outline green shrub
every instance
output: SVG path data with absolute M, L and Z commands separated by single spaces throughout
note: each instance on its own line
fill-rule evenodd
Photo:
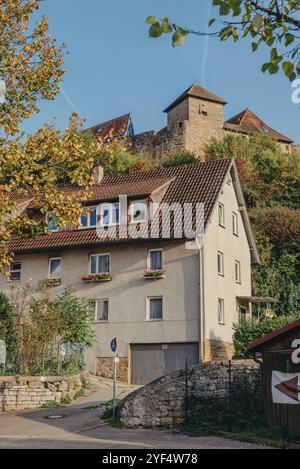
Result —
M 169 167 L 174 167 L 187 164 L 192 164 L 198 162 L 197 158 L 193 153 L 189 152 L 184 152 L 180 153 L 177 153 L 169 156 L 163 161 L 162 166 L 166 168 Z
M 275 319 L 268 318 L 260 321 L 257 319 L 253 318 L 234 325 L 234 333 L 233 340 L 235 351 L 235 358 L 241 359 L 242 358 L 249 358 L 250 355 L 247 352 L 247 346 L 252 342 L 277 329 L 293 321 L 298 318 L 291 316 L 281 316 Z

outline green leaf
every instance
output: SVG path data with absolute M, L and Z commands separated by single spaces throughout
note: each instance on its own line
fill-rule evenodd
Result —
M 261 69 L 261 70 L 264 74 L 269 68 L 270 63 L 269 65 L 269 63 L 265 63 L 265 65 L 264 63 Z
M 253 19 L 252 22 L 252 26 L 254 30 L 255 31 L 259 31 L 261 28 L 263 24 L 263 16 L 260 14 L 256 14 Z
M 220 6 L 219 12 L 221 16 L 225 16 L 229 14 L 230 12 L 230 5 L 226 3 L 222 3 Z
M 295 36 L 289 33 L 288 32 L 285 36 L 285 45 L 286 47 L 290 45 L 295 39 Z
M 159 23 L 160 22 L 157 22 L 152 24 L 149 30 L 149 36 L 153 38 L 156 38 L 161 36 L 162 34 L 162 29 Z
M 145 21 L 146 24 L 152 24 L 157 22 L 157 20 L 155 16 L 148 16 L 148 17 Z
M 166 16 L 162 21 L 161 24 L 161 28 L 163 33 L 167 33 L 172 32 L 173 29 L 169 22 L 169 20 Z
M 185 36 L 189 33 L 188 32 L 180 28 L 178 28 L 174 33 L 172 37 L 172 43 L 173 47 L 179 46 L 184 44 L 185 40 Z
M 255 52 L 258 48 L 258 43 L 252 43 L 252 51 Z
M 209 23 L 209 27 L 213 25 L 215 23 L 216 19 L 214 18 L 212 18 L 210 19 L 208 25 Z

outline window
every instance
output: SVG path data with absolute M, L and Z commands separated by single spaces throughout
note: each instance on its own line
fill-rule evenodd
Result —
M 217 255 L 217 264 L 218 274 L 224 276 L 224 256 L 222 252 L 218 252 Z
M 91 312 L 92 316 L 92 320 L 96 322 L 108 322 L 109 312 L 109 301 L 106 299 L 102 299 L 100 300 L 94 300 L 90 301 Z
M 148 210 L 146 201 L 142 200 L 138 201 L 133 201 L 131 205 L 131 223 L 138 223 L 147 221 L 148 217 Z
M 221 203 L 219 203 L 218 206 L 218 221 L 220 226 L 225 227 L 225 220 L 224 205 Z
M 90 272 L 91 274 L 95 274 L 110 273 L 110 255 L 108 254 L 97 254 L 95 255 L 91 255 L 90 258 Z
M 119 203 L 116 203 L 112 204 L 103 204 L 101 207 L 101 226 L 104 227 L 115 225 L 118 225 L 120 222 L 120 212 Z
M 239 232 L 238 234 L 238 214 L 234 212 L 232 214 L 232 224 L 233 234 L 237 236 L 238 236 Z
M 97 224 L 97 208 L 95 207 L 86 207 L 84 210 L 80 220 L 81 222 L 81 227 L 84 228 L 95 227 Z
M 247 309 L 245 307 L 241 307 L 239 308 L 240 310 L 240 322 L 242 322 L 246 321 L 247 317 Z
M 61 258 L 50 258 L 49 261 L 49 278 L 51 279 L 60 278 L 61 276 Z
M 19 262 L 15 262 L 10 265 L 10 271 L 9 269 L 10 275 L 10 281 L 20 281 L 21 279 L 21 263 Z
M 235 279 L 236 283 L 241 283 L 241 265 L 239 261 L 235 261 Z
M 149 251 L 148 260 L 148 266 L 150 270 L 163 270 L 163 250 L 161 249 L 157 250 L 151 250 Z
M 58 231 L 57 220 L 57 219 L 56 215 L 50 212 L 47 212 L 46 215 L 46 223 L 49 231 L 53 232 Z
M 224 304 L 224 300 L 222 299 L 218 299 L 218 323 L 224 325 L 225 323 L 225 319 Z
M 153 321 L 159 321 L 163 319 L 163 301 L 162 297 L 157 297 L 153 298 L 148 298 L 148 320 Z

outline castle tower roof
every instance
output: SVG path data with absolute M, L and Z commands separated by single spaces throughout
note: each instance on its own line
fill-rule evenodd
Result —
M 196 84 L 193 84 L 188 88 L 174 101 L 163 111 L 167 112 L 187 97 L 192 97 L 212 102 L 219 103 L 224 105 L 227 104 L 224 100 L 201 86 Z
M 247 134 L 262 133 L 269 136 L 275 140 L 290 144 L 293 143 L 293 140 L 270 127 L 263 121 L 251 110 L 247 108 L 224 123 L 224 129 L 227 130 Z

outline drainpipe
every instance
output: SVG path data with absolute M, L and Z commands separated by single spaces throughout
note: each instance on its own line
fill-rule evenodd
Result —
M 204 348 L 205 332 L 205 314 L 204 291 L 204 258 L 203 253 L 204 239 L 204 235 L 199 235 L 201 236 L 196 236 L 195 240 L 198 248 L 199 254 L 199 301 L 200 309 L 199 307 L 200 319 L 200 361 L 204 361 L 205 352 Z

